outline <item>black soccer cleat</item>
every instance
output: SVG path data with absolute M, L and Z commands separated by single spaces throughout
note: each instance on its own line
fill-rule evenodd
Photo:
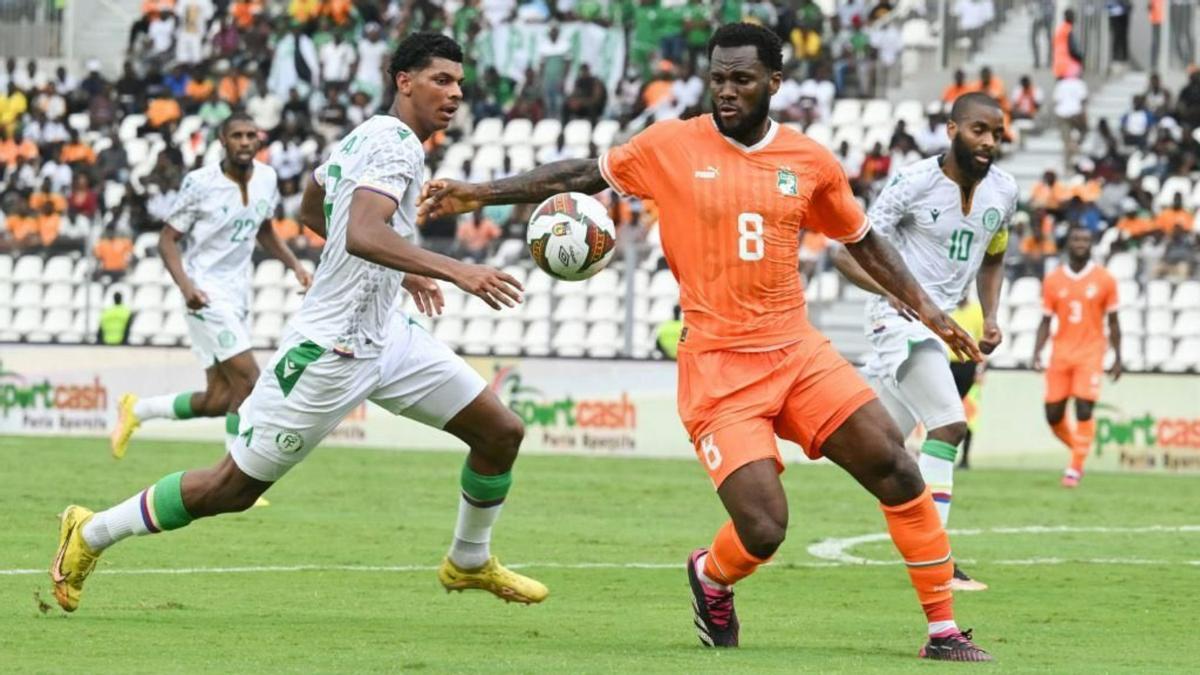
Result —
M 687 563 L 688 578 L 693 597 L 694 621 L 698 636 L 702 644 L 708 647 L 737 647 L 739 642 L 739 623 L 733 604 L 734 591 L 721 591 L 702 582 L 696 571 L 696 560 L 707 553 L 707 549 L 696 549 L 689 557 Z
M 973 632 L 969 629 L 965 631 L 956 632 L 940 637 L 930 637 L 928 643 L 919 651 L 919 657 L 932 660 L 963 662 L 989 662 L 994 660 L 990 654 L 973 643 L 971 639 Z

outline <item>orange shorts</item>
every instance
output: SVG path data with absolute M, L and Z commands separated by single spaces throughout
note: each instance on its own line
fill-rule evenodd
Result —
M 784 469 L 775 436 L 800 444 L 808 458 L 819 459 L 822 444 L 851 414 L 876 397 L 872 389 L 822 335 L 814 331 L 799 341 L 779 349 L 763 352 L 679 352 L 678 406 L 681 418 L 697 454 L 716 488 L 734 471 L 751 462 L 767 458 L 774 459 L 780 472 Z
M 1045 373 L 1046 383 L 1045 401 L 1049 403 L 1063 401 L 1070 397 L 1091 401 L 1098 401 L 1103 375 L 1103 364 L 1083 364 L 1054 362 L 1053 359 Z

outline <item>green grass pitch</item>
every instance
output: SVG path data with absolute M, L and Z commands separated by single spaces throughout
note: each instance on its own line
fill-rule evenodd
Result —
M 707 544 L 724 515 L 697 462 L 529 456 L 517 464 L 516 483 L 495 534 L 494 552 L 550 585 L 552 595 L 542 606 L 511 606 L 483 593 L 445 594 L 433 575 L 453 528 L 461 455 L 322 448 L 270 492 L 271 507 L 199 522 L 181 531 L 126 541 L 105 553 L 76 614 L 38 611 L 34 593 L 53 603 L 45 570 L 55 550 L 57 510 L 72 502 L 103 509 L 174 470 L 210 464 L 220 452 L 219 445 L 134 441 L 127 460 L 113 463 L 102 440 L 6 437 L 0 445 L 0 672 L 143 672 L 482 672 L 492 673 L 895 672 L 971 667 L 1008 672 L 1193 672 L 1200 660 L 1200 527 L 1196 478 L 1090 474 L 1077 492 L 1064 491 L 1053 472 L 977 470 L 959 473 L 951 528 L 975 530 L 953 537 L 955 553 L 992 590 L 957 596 L 958 618 L 999 661 L 994 666 L 925 663 L 914 657 L 923 640 L 924 621 L 903 569 L 895 564 L 820 566 L 807 547 L 821 540 L 884 532 L 884 521 L 871 497 L 833 467 L 792 467 L 784 476 L 792 510 L 790 534 L 774 562 L 737 588 L 743 648 L 718 652 L 701 648 L 693 633 L 683 562 L 691 548 Z M 845 551 L 869 560 L 896 561 L 888 541 L 866 541 Z M 1032 526 L 1057 526 L 1055 531 L 1027 531 Z

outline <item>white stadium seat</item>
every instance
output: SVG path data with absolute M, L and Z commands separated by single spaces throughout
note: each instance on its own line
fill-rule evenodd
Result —
M 602 150 L 612 146 L 620 129 L 620 125 L 616 120 L 608 119 L 597 121 L 592 133 L 592 142 L 598 149 Z
M 461 344 L 464 325 L 463 319 L 459 317 L 449 316 L 444 316 L 437 320 L 435 327 L 432 333 L 435 338 L 453 349 L 457 349 Z
M 888 149 L 894 129 L 892 125 L 886 124 L 866 127 L 861 146 L 868 151 L 878 144 L 886 151 Z
M 617 296 L 602 296 L 593 298 L 588 306 L 587 317 L 588 321 L 623 321 L 625 317 L 625 304 L 619 300 Z
M 617 322 L 609 321 L 600 321 L 592 324 L 585 339 L 585 347 L 589 356 L 601 358 L 609 358 L 614 357 L 624 348 L 624 338 L 620 335 Z
M 1009 330 L 1017 333 L 1033 331 L 1037 330 L 1041 322 L 1043 314 L 1039 307 L 1033 306 L 1023 306 L 1018 308 L 1014 311 L 1009 323 Z
M 13 307 L 18 308 L 40 307 L 42 304 L 42 288 L 40 283 L 32 282 L 25 282 L 18 285 L 15 290 L 11 303 Z
M 1034 305 L 1040 305 L 1041 301 L 1041 281 L 1035 277 L 1020 277 L 1012 285 L 1008 297 L 1008 303 L 1013 306 Z
M 1143 321 L 1143 316 L 1140 309 L 1132 308 L 1134 309 L 1121 309 L 1118 314 L 1122 337 L 1127 336 L 1137 337 L 1145 334 L 1145 327 Z
M 163 322 L 162 327 L 159 333 L 151 337 L 149 343 L 158 346 L 172 346 L 181 343 L 187 333 L 187 328 L 183 311 L 173 311 L 166 316 Z
M 3 281 L 11 279 L 13 271 L 14 262 L 11 256 L 4 254 L 0 254 L 0 281 Z
M 1171 306 L 1171 294 L 1172 290 L 1170 281 L 1160 279 L 1151 281 L 1146 284 L 1146 303 L 1149 308 L 1166 308 Z
M 476 122 L 472 136 L 472 143 L 476 146 L 489 143 L 496 143 L 501 139 L 503 131 L 503 120 L 496 118 L 484 118 Z
M 506 146 L 529 146 L 533 135 L 533 124 L 531 120 L 523 118 L 517 118 L 509 121 L 504 130 L 501 143 Z
M 38 330 L 42 321 L 42 309 L 34 307 L 25 307 L 16 311 L 10 330 L 0 333 L 0 340 L 13 341 L 24 339 L 28 333 Z
M 584 298 L 587 294 L 587 286 L 585 281 L 564 281 L 560 280 L 553 286 L 553 295 L 557 298 Z
M 924 104 L 920 101 L 911 99 L 898 102 L 894 109 L 892 116 L 895 120 L 903 120 L 906 124 L 906 128 L 909 133 L 915 133 L 917 129 L 923 128 L 926 117 Z
M 1157 210 L 1171 207 L 1175 195 L 1180 194 L 1183 198 L 1184 209 L 1191 209 L 1191 198 L 1193 186 L 1189 178 L 1185 176 L 1172 176 L 1163 182 L 1160 190 L 1156 196 L 1154 204 Z
M 563 133 L 566 146 L 582 146 L 586 147 L 591 143 L 592 127 L 591 122 L 585 119 L 575 119 L 568 122 L 563 129 Z
M 0 306 L 0 342 L 11 342 L 19 340 L 20 334 L 13 329 L 14 320 L 14 312 L 11 308 Z
M 580 322 L 569 322 L 559 326 L 555 332 L 551 346 L 559 356 L 568 357 L 578 357 L 583 356 L 585 349 L 585 333 L 584 324 Z
M 261 261 L 255 269 L 253 277 L 253 286 L 257 289 L 275 286 L 282 286 L 284 282 L 284 278 L 287 271 L 282 262 L 274 258 Z
M 544 118 L 536 124 L 533 131 L 532 144 L 535 147 L 539 147 L 555 145 L 562 131 L 562 125 L 559 120 L 550 118 Z
M 624 294 L 624 288 L 620 286 L 621 278 L 620 274 L 612 268 L 608 268 L 600 271 L 594 276 L 586 282 L 586 294 L 591 297 Z
M 831 147 L 835 150 L 841 147 L 841 143 L 845 142 L 852 151 L 857 149 L 865 151 L 871 150 L 871 148 L 864 147 L 864 129 L 856 124 L 838 126 L 831 143 Z
M 1145 300 L 1142 296 L 1141 285 L 1137 282 L 1133 280 L 1118 281 L 1118 295 L 1121 308 L 1141 308 L 1145 305 Z
M 832 110 L 829 122 L 831 126 L 837 128 L 849 125 L 861 125 L 862 113 L 862 101 L 855 99 L 837 99 Z
M 520 309 L 520 316 L 526 320 L 540 320 L 549 318 L 551 313 L 552 299 L 549 294 L 544 294 L 531 295 L 527 294 Z
M 805 132 L 809 138 L 828 149 L 833 149 L 832 141 L 833 139 L 833 131 L 831 127 L 823 123 L 816 122 L 810 125 Z
M 1011 354 L 1016 363 L 1025 367 L 1030 366 L 1036 339 L 1033 333 L 1026 332 L 1017 334 L 1013 338 Z
M 48 285 L 43 296 L 42 302 L 45 309 L 64 308 L 73 308 L 72 300 L 73 292 L 73 288 L 71 284 L 61 282 Z
M 868 127 L 875 126 L 888 126 L 889 128 L 894 126 L 892 107 L 891 102 L 885 99 L 873 99 L 866 102 L 863 108 L 861 116 L 861 124 Z
M 465 319 L 496 319 L 501 313 L 491 307 L 480 298 L 468 295 L 464 297 L 464 304 L 459 314 Z M 515 311 L 515 309 L 506 309 L 504 311 Z
M 43 265 L 42 259 L 36 256 L 28 255 L 30 256 L 22 256 L 17 260 L 12 273 L 12 280 L 15 282 L 40 282 L 42 277 Z
M 490 350 L 494 325 L 494 320 L 487 318 L 475 318 L 468 322 L 461 338 L 460 349 L 469 354 L 487 354 Z
M 12 306 L 14 288 L 12 283 L 7 281 L 0 281 L 0 307 L 6 308 Z
M 582 297 L 561 298 L 556 304 L 553 314 L 553 318 L 555 322 L 572 322 L 581 321 L 585 319 L 587 312 L 587 305 L 586 300 Z
M 524 353 L 530 356 L 544 356 L 550 354 L 550 347 L 551 335 L 549 322 L 545 320 L 538 320 L 528 324 L 523 340 L 523 349 Z
M 150 339 L 161 332 L 163 320 L 163 315 L 160 311 L 148 310 L 138 310 L 134 314 L 129 330 L 129 340 L 131 344 L 138 345 L 148 344 Z
M 1136 336 L 1125 337 L 1124 332 L 1124 325 L 1122 328 L 1123 333 L 1122 337 L 1121 350 L 1123 364 L 1126 369 L 1130 371 L 1140 371 L 1145 369 L 1145 362 L 1143 348 L 1143 342 L 1141 338 Z
M 1171 336 L 1177 338 L 1186 338 L 1196 336 L 1200 336 L 1200 310 L 1189 310 L 1179 312 L 1174 321 L 1171 333 Z
M 277 344 L 283 330 L 283 317 L 281 313 L 276 311 L 267 311 L 265 312 L 256 312 L 253 323 L 251 333 L 252 343 L 254 347 L 263 349 L 272 348 Z
M 1177 310 L 1187 310 L 1200 309 L 1200 281 L 1187 280 L 1180 283 L 1176 287 L 1171 300 L 1171 308 Z
M 517 145 L 508 147 L 507 151 L 511 169 L 515 172 L 526 172 L 537 167 L 534 145 Z
M 1145 333 L 1150 336 L 1166 336 L 1170 334 L 1173 326 L 1173 322 L 1172 311 L 1165 309 L 1151 309 L 1146 314 Z
M 71 332 L 73 320 L 73 313 L 69 308 L 62 307 L 48 310 L 43 318 L 39 328 L 30 332 L 27 339 L 32 342 L 68 342 L 62 338 Z
M 1145 364 L 1148 369 L 1158 369 L 1169 360 L 1173 355 L 1173 347 L 1172 340 L 1168 337 L 1151 333 L 1145 343 Z
M 51 258 L 47 261 L 44 267 L 41 280 L 45 283 L 68 282 L 72 280 L 73 262 L 69 256 L 60 255 Z
M 494 354 L 504 356 L 515 356 L 520 354 L 522 346 L 523 323 L 520 319 L 502 319 L 497 323 L 492 342 L 493 346 L 492 350 Z
M 457 171 L 461 171 L 464 162 L 469 159 L 474 155 L 474 149 L 467 143 L 455 143 L 448 147 L 443 157 L 441 165 L 443 168 L 450 167 Z
M 121 141 L 127 142 L 137 138 L 138 128 L 146 124 L 146 116 L 141 114 L 128 114 L 123 118 L 118 131 L 118 136 Z
M 1195 336 L 1191 336 L 1178 341 L 1171 359 L 1175 368 L 1180 372 L 1187 370 L 1195 372 L 1200 372 L 1200 337 Z
M 1116 253 L 1107 262 L 1106 267 L 1113 277 L 1119 281 L 1135 280 L 1137 269 L 1137 259 L 1132 253 Z
M 661 270 L 655 273 L 652 279 L 649 291 L 649 295 L 654 298 L 658 298 L 663 297 L 675 299 L 679 298 L 679 288 L 675 279 L 669 270 Z
M 677 299 L 661 297 L 652 301 L 647 317 L 653 323 L 659 323 L 673 319 L 674 307 L 679 303 Z
M 285 305 L 285 295 L 283 290 L 278 287 L 268 287 L 257 290 L 254 295 L 254 299 L 252 307 L 254 312 L 281 312 Z
M 552 292 L 552 288 L 555 284 L 555 279 L 547 274 L 538 270 L 530 274 L 525 285 L 526 298 L 543 294 L 548 295 Z

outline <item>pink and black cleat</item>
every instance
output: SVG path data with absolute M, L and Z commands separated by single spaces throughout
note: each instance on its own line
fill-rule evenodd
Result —
M 975 645 L 972 641 L 972 630 L 956 631 L 940 636 L 930 636 L 929 641 L 918 653 L 921 658 L 936 660 L 962 662 L 989 662 L 994 660 L 989 653 Z
M 707 549 L 697 549 L 691 553 L 687 562 L 687 570 L 689 582 L 693 597 L 694 621 L 700 642 L 708 647 L 737 647 L 739 639 L 739 623 L 734 607 L 732 590 L 724 591 L 711 587 L 700 580 L 696 568 L 698 559 L 707 553 Z
M 1061 485 L 1066 488 L 1077 488 L 1082 477 L 1082 472 L 1068 468 L 1064 473 L 1061 481 Z

